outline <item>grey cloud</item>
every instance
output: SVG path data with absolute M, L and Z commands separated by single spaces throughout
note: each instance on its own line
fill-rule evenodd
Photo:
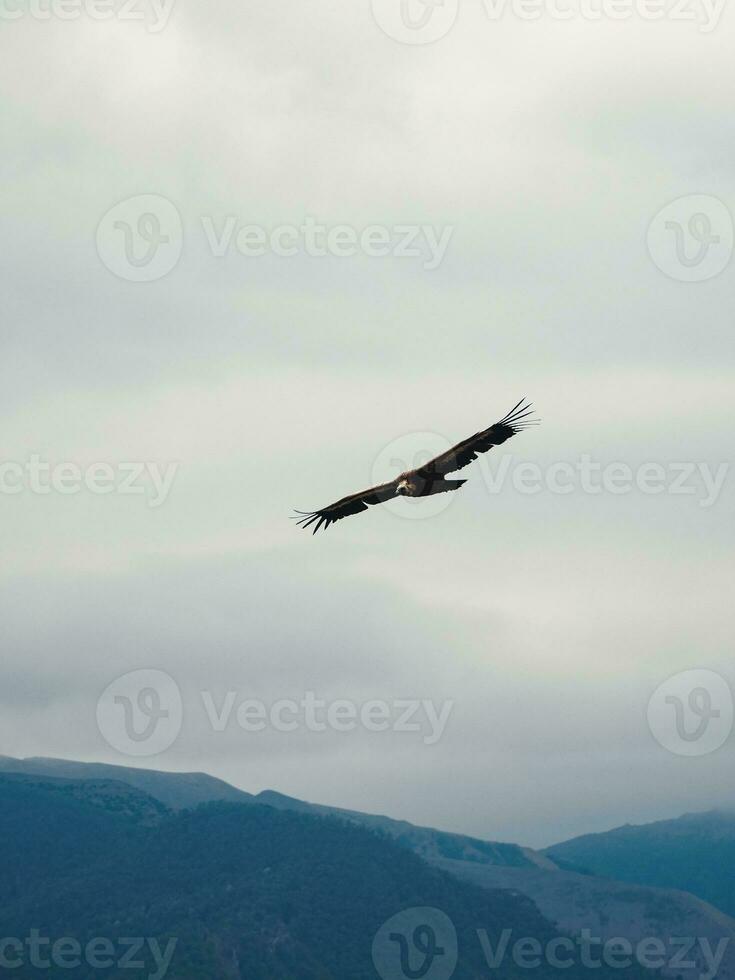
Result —
M 666 278 L 645 250 L 647 224 L 666 202 L 691 192 L 716 195 L 735 213 L 729 148 L 732 26 L 725 17 L 711 37 L 681 25 L 489 23 L 478 6 L 440 43 L 410 50 L 384 36 L 365 5 L 254 4 L 223 0 L 212 8 L 180 0 L 166 29 L 152 36 L 133 25 L 20 21 L 3 25 L 0 89 L 2 240 L 2 458 L 179 462 L 179 471 L 167 503 L 151 513 L 134 498 L 2 496 L 3 740 L 6 752 L 113 758 L 93 724 L 95 697 L 116 674 L 150 663 L 178 676 L 186 695 L 256 685 L 266 698 L 312 686 L 357 699 L 375 693 L 453 698 L 457 705 L 444 738 L 429 748 L 403 738 L 212 738 L 193 722 L 161 765 L 204 768 L 253 790 L 268 786 L 314 799 L 531 843 L 721 801 L 729 781 L 729 747 L 698 761 L 695 779 L 649 738 L 644 718 L 647 695 L 663 677 L 701 662 L 727 673 L 730 636 L 725 585 L 732 577 L 731 482 L 711 509 L 688 497 L 489 494 L 479 463 L 449 510 L 427 521 L 409 521 L 377 508 L 312 540 L 292 529 L 286 515 L 369 484 L 378 454 L 396 437 L 420 430 L 458 439 L 498 416 L 525 392 L 536 400 L 545 426 L 505 447 L 516 457 L 549 465 L 588 453 L 604 461 L 723 463 L 731 457 L 732 264 L 711 281 L 689 284 Z M 212 256 L 201 216 L 275 226 L 308 216 L 333 224 L 428 224 L 455 229 L 444 260 L 431 272 L 410 259 Z M 184 223 L 184 254 L 166 278 L 146 285 L 117 279 L 95 252 L 95 230 L 112 205 L 142 192 L 162 194 L 178 207 Z

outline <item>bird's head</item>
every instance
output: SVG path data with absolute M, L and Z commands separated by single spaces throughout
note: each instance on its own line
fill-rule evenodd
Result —
M 398 482 L 396 490 L 399 495 L 408 495 L 409 491 L 409 485 L 407 479 L 402 479 Z

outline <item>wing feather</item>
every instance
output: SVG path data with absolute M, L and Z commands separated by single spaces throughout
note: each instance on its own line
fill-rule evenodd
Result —
M 444 475 L 463 468 L 476 459 L 478 455 L 487 451 L 494 446 L 500 445 L 520 431 L 539 422 L 533 416 L 532 404 L 524 398 L 502 419 L 487 429 L 477 433 L 462 441 L 415 471 L 420 478 L 427 479 L 439 474 Z
M 314 524 L 313 533 L 317 532 L 323 525 L 325 530 L 333 523 L 344 518 L 367 510 L 368 506 L 387 501 L 397 496 L 397 479 L 345 497 L 329 506 L 313 512 L 304 512 L 296 511 L 296 519 L 299 526 L 306 528 Z

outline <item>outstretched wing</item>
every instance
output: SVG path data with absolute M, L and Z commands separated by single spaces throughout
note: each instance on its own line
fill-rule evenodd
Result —
M 348 516 L 367 510 L 368 506 L 389 500 L 397 496 L 397 479 L 392 482 L 376 486 L 364 491 L 345 497 L 329 506 L 314 512 L 304 512 L 296 511 L 296 519 L 298 524 L 306 529 L 315 521 L 314 534 L 324 525 L 325 529 L 332 523 Z
M 500 445 L 517 433 L 527 427 L 539 423 L 532 418 L 533 412 L 531 404 L 522 399 L 505 417 L 486 430 L 477 433 L 461 442 L 415 471 L 417 475 L 424 479 L 428 479 L 435 475 L 443 475 L 461 469 L 477 458 L 478 454 L 484 453 L 494 446 Z

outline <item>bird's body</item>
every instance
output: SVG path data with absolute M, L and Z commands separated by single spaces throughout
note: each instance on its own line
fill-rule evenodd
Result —
M 442 474 L 432 478 L 419 476 L 417 471 L 408 471 L 397 478 L 396 494 L 416 498 L 457 489 L 467 482 L 466 480 L 450 481 L 445 479 Z
M 456 490 L 463 486 L 466 480 L 447 480 L 446 475 L 464 467 L 494 446 L 500 445 L 521 430 L 533 424 L 531 404 L 522 400 L 502 419 L 490 427 L 460 442 L 451 449 L 418 468 L 404 472 L 391 481 L 343 498 L 325 508 L 312 512 L 297 512 L 296 520 L 305 528 L 315 523 L 313 533 L 344 517 L 364 511 L 371 505 L 384 502 L 400 495 L 415 498 Z

